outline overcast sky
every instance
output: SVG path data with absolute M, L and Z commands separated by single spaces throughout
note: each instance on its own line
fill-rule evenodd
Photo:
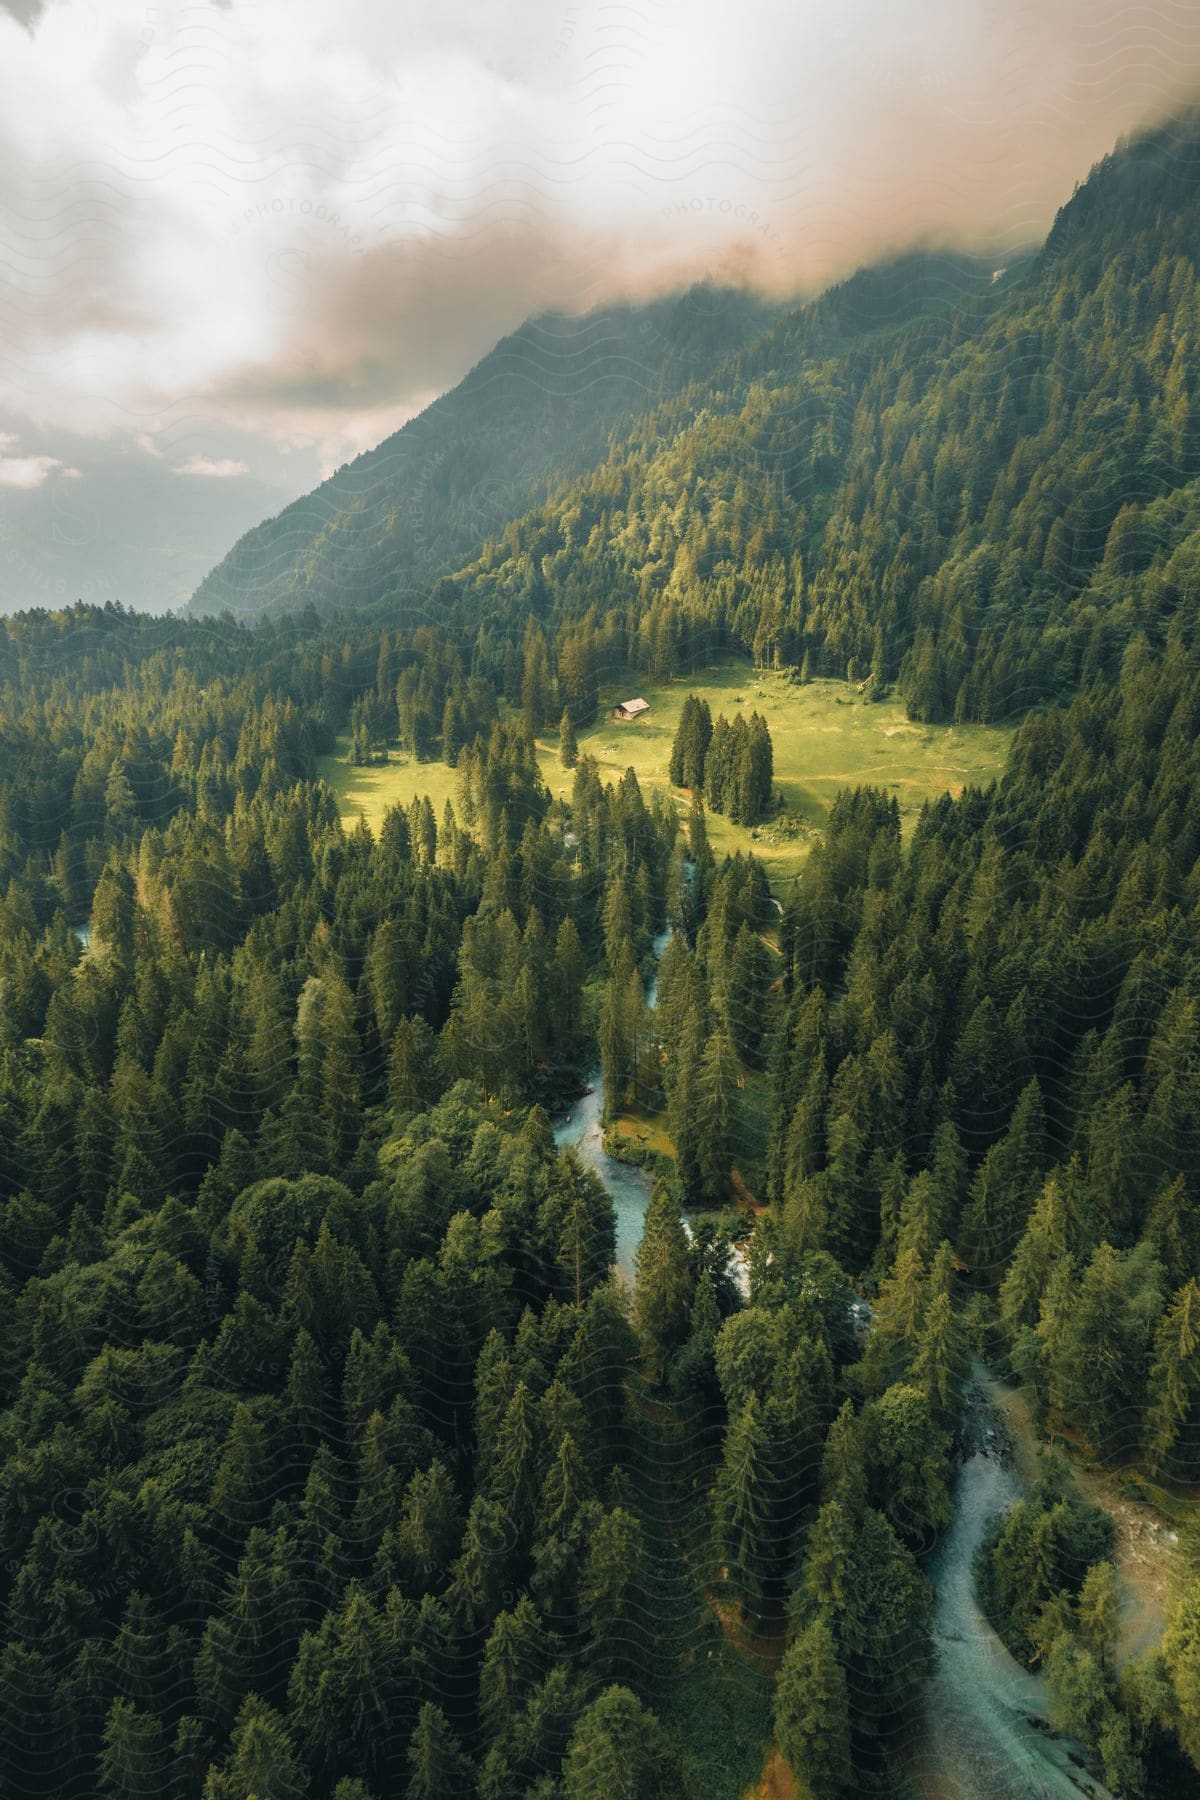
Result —
M 0 0 L 0 608 L 85 597 L 178 605 L 239 532 L 396 428 L 530 313 L 659 290 L 707 272 L 799 292 L 916 238 L 963 241 L 1009 254 L 1037 239 L 1073 185 L 1118 137 L 1200 89 L 1200 8 L 1175 0 L 824 0 L 217 0 Z

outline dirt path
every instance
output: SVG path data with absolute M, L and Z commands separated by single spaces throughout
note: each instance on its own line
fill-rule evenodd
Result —
M 802 1800 L 808 1790 L 801 1787 L 788 1764 L 776 1746 L 772 1744 L 768 1751 L 761 1780 L 747 1792 L 743 1800 Z

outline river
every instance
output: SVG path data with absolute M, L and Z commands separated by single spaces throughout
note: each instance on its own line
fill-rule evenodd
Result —
M 975 1366 L 964 1426 L 967 1454 L 957 1477 L 954 1519 L 926 1568 L 935 1592 L 934 1632 L 939 1665 L 927 1688 L 925 1715 L 913 1772 L 918 1791 L 929 1800 L 1035 1800 L 1111 1800 L 1107 1789 L 1085 1769 L 1079 1747 L 1049 1730 L 1045 1682 L 1015 1662 L 983 1614 L 976 1599 L 973 1569 L 975 1553 L 991 1520 L 1022 1496 L 1022 1447 L 1011 1442 L 1006 1414 L 997 1406 L 999 1388 L 979 1365 Z
M 616 1217 L 616 1266 L 626 1281 L 634 1280 L 634 1260 L 652 1190 L 652 1176 L 645 1169 L 618 1161 L 606 1152 L 603 1145 L 604 1094 L 601 1070 L 597 1067 L 589 1077 L 587 1092 L 553 1134 L 559 1148 L 574 1147 L 581 1161 L 598 1175 L 612 1198 Z M 669 927 L 653 939 L 652 950 L 656 965 L 672 935 Z M 647 987 L 647 1006 L 653 1009 L 657 999 L 657 974 Z
M 925 1800 L 1113 1800 L 1110 1794 L 1084 1767 L 1078 1746 L 1050 1731 L 1044 1680 L 1017 1664 L 983 1615 L 974 1595 L 973 1557 L 992 1518 L 1012 1505 L 1025 1489 L 1021 1472 L 1033 1461 L 1033 1440 L 1023 1419 L 1004 1404 L 1006 1393 L 976 1364 L 965 1426 L 968 1452 L 957 1475 L 954 1519 L 926 1569 L 935 1590 L 934 1631 L 938 1654 L 938 1669 L 928 1684 L 924 1720 L 913 1762 L 914 1785 Z M 590 1074 L 588 1090 L 553 1134 L 559 1148 L 573 1147 L 584 1164 L 595 1171 L 612 1197 L 616 1216 L 616 1267 L 630 1283 L 653 1181 L 647 1170 L 615 1160 L 603 1148 L 604 1093 L 600 1068 Z M 653 940 L 656 963 L 671 935 L 668 929 Z M 656 977 L 647 989 L 647 1005 L 656 1005 Z

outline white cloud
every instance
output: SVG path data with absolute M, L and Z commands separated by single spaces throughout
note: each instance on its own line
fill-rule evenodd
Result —
M 30 490 L 40 488 L 52 475 L 64 479 L 80 479 L 82 474 L 79 469 L 65 465 L 60 458 L 45 454 L 25 456 L 0 454 L 0 487 Z M 16 447 L 16 441 L 12 434 L 0 434 L 0 451 Z
M 172 472 L 177 475 L 215 479 L 227 479 L 250 474 L 249 467 L 245 461 L 232 458 L 217 458 L 196 454 L 183 463 L 175 465 Z

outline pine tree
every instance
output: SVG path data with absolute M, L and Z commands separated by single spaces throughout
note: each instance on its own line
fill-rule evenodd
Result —
M 409 1779 L 405 1792 L 406 1800 L 458 1800 L 471 1789 L 471 1768 L 442 1710 L 430 1701 L 422 1705 L 408 1750 Z
M 717 1204 L 724 1196 L 734 1153 L 737 1091 L 739 1083 L 737 1064 L 729 1038 L 723 1030 L 718 1029 L 711 1034 L 705 1047 L 698 1075 L 699 1106 L 696 1126 L 698 1175 L 702 1194 L 710 1204 Z
M 596 1177 L 582 1167 L 572 1151 L 565 1152 L 559 1160 L 555 1189 L 542 1210 L 558 1233 L 552 1246 L 569 1295 L 578 1303 L 607 1275 L 616 1255 L 615 1216 L 611 1198 Z
M 704 799 L 698 791 L 694 791 L 688 813 L 687 833 L 689 854 L 695 867 L 697 880 L 700 886 L 701 896 L 706 895 L 708 883 L 712 873 L 713 859 L 707 838 Z
M 990 1149 L 975 1180 L 961 1226 L 962 1255 L 978 1277 L 994 1281 L 1014 1253 L 1038 1191 L 1046 1159 L 1044 1116 L 1038 1084 L 1032 1080 L 1022 1093 L 1005 1137 Z
M 394 1534 L 394 1561 L 409 1591 L 421 1592 L 440 1585 L 462 1535 L 462 1516 L 456 1492 L 443 1462 L 435 1458 L 426 1470 L 416 1472 L 411 1478 L 405 1492 L 401 1515 Z M 384 1556 L 386 1548 L 381 1546 L 380 1557 Z
M 646 1564 L 643 1529 L 639 1521 L 622 1506 L 606 1513 L 594 1530 L 580 1575 L 578 1592 L 580 1620 L 588 1647 L 587 1664 L 601 1679 L 623 1681 L 637 1688 L 644 1675 L 648 1647 L 645 1640 L 644 1591 Z
M 700 1077 L 705 1041 L 707 1005 L 698 998 L 686 1004 L 681 1019 L 673 1027 L 669 1026 L 667 1075 L 668 1097 L 667 1126 L 675 1152 L 676 1175 L 682 1195 L 688 1200 L 699 1200 L 702 1190 L 700 1155 L 702 1130 Z M 676 1017 L 672 1006 L 670 1016 Z
M 1079 1595 L 1078 1613 L 1081 1636 L 1102 1666 L 1110 1669 L 1114 1663 L 1121 1618 L 1121 1594 L 1116 1572 L 1112 1564 L 1106 1561 L 1091 1564 Z
M 582 1020 L 582 992 L 587 972 L 587 959 L 577 927 L 571 917 L 562 920 L 555 938 L 554 963 L 557 985 L 556 1017 L 560 1028 L 563 1054 L 568 1058 L 576 1051 Z
M 1043 1303 L 1038 1331 L 1049 1366 L 1050 1399 L 1053 1410 L 1107 1456 L 1117 1456 L 1139 1439 L 1139 1413 L 1144 1395 L 1153 1333 L 1162 1305 L 1158 1266 L 1142 1247 L 1123 1255 L 1104 1242 L 1096 1250 L 1079 1282 L 1054 1288 Z
M 99 1784 L 102 1792 L 116 1800 L 153 1800 L 163 1792 L 167 1758 L 160 1721 L 152 1712 L 140 1709 L 127 1699 L 118 1698 L 113 1703 L 104 1732 L 103 1749 L 99 1765 Z
M 623 941 L 611 976 L 602 993 L 599 1026 L 599 1046 L 607 1109 L 617 1110 L 636 1095 L 640 1055 L 645 1043 L 645 1004 L 640 980 L 633 960 L 632 947 L 627 937 Z
M 1147 1214 L 1143 1236 L 1152 1245 L 1163 1267 L 1167 1285 L 1173 1290 L 1183 1285 L 1200 1265 L 1200 1209 L 1188 1193 L 1185 1180 L 1181 1175 L 1160 1189 Z
M 265 1434 L 255 1413 L 248 1405 L 239 1405 L 234 1412 L 226 1448 L 213 1483 L 211 1505 L 225 1529 L 235 1536 L 241 1535 L 262 1517 L 265 1510 L 269 1480 L 269 1457 Z
M 872 1499 L 904 1540 L 918 1550 L 927 1548 L 936 1534 L 954 1515 L 948 1485 L 950 1442 L 948 1435 L 937 1427 L 924 1394 L 915 1385 L 895 1384 L 865 1410 L 864 1425 L 871 1475 Z
M 687 1338 L 694 1282 L 688 1239 L 677 1200 L 667 1183 L 660 1180 L 655 1184 L 635 1256 L 635 1282 L 632 1323 L 645 1350 L 652 1380 L 661 1383 L 670 1359 Z
M 388 1070 L 388 1090 L 390 1103 L 399 1112 L 421 1111 L 430 1104 L 438 1090 L 438 1041 L 424 1019 L 418 1016 L 399 1019 L 391 1042 Z
M 754 1613 L 762 1599 L 774 1549 L 768 1539 L 770 1503 L 765 1456 L 766 1439 L 757 1399 L 751 1394 L 726 1434 L 723 1461 L 714 1493 L 713 1516 L 717 1549 L 734 1591 L 747 1613 Z
M 513 1532 L 523 1539 L 531 1526 L 536 1474 L 535 1426 L 536 1417 L 529 1391 L 524 1381 L 519 1381 L 507 1408 L 497 1436 L 495 1457 L 492 1469 L 493 1496 L 507 1509 Z
M 549 707 L 551 682 L 546 638 L 541 628 L 531 619 L 526 634 L 524 652 L 524 668 L 521 693 L 522 721 L 525 736 L 532 741 L 544 725 Z
M 669 774 L 672 785 L 697 790 L 704 785 L 706 757 L 712 734 L 712 717 L 707 701 L 690 694 L 684 700 L 670 756 Z
M 205 1800 L 304 1800 L 310 1788 L 279 1713 L 253 1695 L 248 1695 L 240 1709 L 232 1736 L 232 1751 L 221 1774 L 211 1773 L 205 1787 Z
M 296 1333 L 289 1365 L 284 1403 L 284 1414 L 289 1436 L 289 1449 L 297 1471 L 302 1460 L 311 1455 L 328 1424 L 333 1404 L 316 1344 L 310 1334 L 302 1328 Z
M 578 1719 L 563 1766 L 562 1785 L 564 1800 L 647 1800 L 681 1800 L 685 1791 L 678 1766 L 668 1749 L 659 1722 L 625 1686 L 609 1686 Z
M 737 1057 L 752 1067 L 760 1067 L 760 1054 L 765 1028 L 765 993 L 768 976 L 767 954 L 760 938 L 743 921 L 735 940 L 725 988 L 725 1014 L 730 1040 Z
M 463 1535 L 461 1553 L 453 1566 L 451 1587 L 448 1598 L 456 1616 L 467 1630 L 477 1630 L 496 1615 L 506 1584 L 510 1563 L 514 1553 L 513 1533 L 503 1506 L 478 1492 L 471 1505 Z
M 546 1673 L 551 1653 L 551 1641 L 529 1597 L 524 1595 L 513 1610 L 500 1613 L 496 1619 L 485 1649 L 479 1680 L 480 1716 L 493 1736 L 510 1727 L 528 1695 Z
M 962 1394 L 969 1370 L 969 1354 L 964 1327 L 948 1292 L 931 1295 L 917 1338 L 911 1373 L 912 1384 L 921 1391 L 929 1407 L 932 1418 L 939 1427 L 946 1429 L 957 1426 Z
M 823 1506 L 808 1538 L 802 1581 L 802 1600 L 819 1612 L 834 1635 L 845 1674 L 853 1726 L 873 1735 L 904 1712 L 934 1664 L 930 1634 L 931 1592 L 911 1553 L 902 1545 L 886 1517 L 868 1506 L 856 1519 L 835 1502 Z
M 880 1390 L 909 1371 L 915 1353 L 927 1302 L 927 1273 L 917 1249 L 900 1250 L 893 1270 L 881 1288 L 873 1313 L 872 1329 L 863 1358 L 863 1379 L 867 1386 Z
M 122 762 L 118 757 L 111 765 L 105 788 L 105 801 L 106 823 L 112 836 L 119 839 L 131 835 L 136 828 L 138 816 L 136 798 Z
M 822 1456 L 820 1490 L 823 1503 L 836 1502 L 845 1516 L 854 1517 L 865 1503 L 867 1467 L 864 1424 L 848 1398 L 842 1405 L 828 1432 Z
M 816 1618 L 790 1642 L 779 1671 L 774 1702 L 774 1728 L 781 1751 L 800 1780 L 810 1789 L 816 1800 L 832 1800 L 849 1786 L 851 1778 L 849 1711 L 845 1674 L 838 1660 L 833 1636 L 823 1619 Z
M 569 1533 L 589 1486 L 583 1460 L 573 1435 L 568 1430 L 558 1435 L 558 1446 L 543 1481 L 538 1510 L 537 1535 L 542 1541 Z
M 1175 1726 L 1181 1745 L 1195 1767 L 1200 1769 L 1200 1583 L 1194 1580 L 1185 1584 L 1170 1611 L 1162 1640 L 1162 1657 L 1170 1681 L 1172 1706 L 1176 1721 Z
M 1055 1170 L 1045 1181 L 1000 1290 L 999 1305 L 1001 1319 L 1011 1341 L 1015 1342 L 1019 1331 L 1036 1325 L 1042 1301 L 1048 1291 L 1052 1272 L 1067 1260 L 1073 1235 L 1065 1173 Z
M 1194 1277 L 1178 1290 L 1158 1327 L 1154 1361 L 1149 1374 L 1145 1439 L 1153 1473 L 1165 1463 L 1184 1480 L 1190 1479 L 1200 1459 L 1197 1454 L 1194 1420 L 1200 1393 L 1200 1286 Z

